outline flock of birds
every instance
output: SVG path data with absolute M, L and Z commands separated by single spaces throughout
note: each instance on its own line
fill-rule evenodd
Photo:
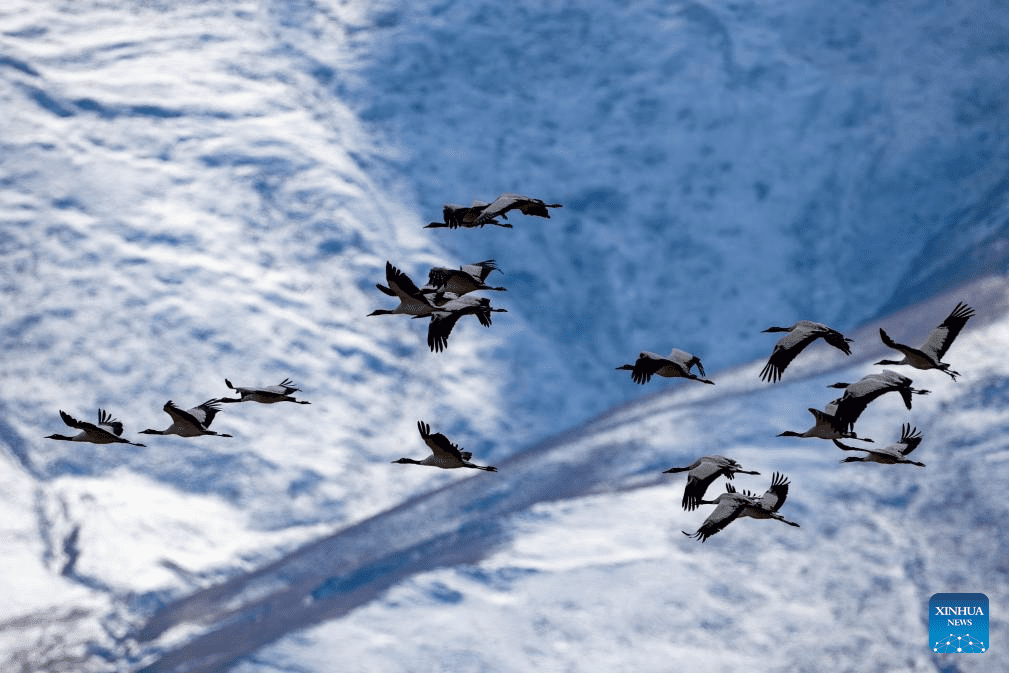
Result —
M 854 424 L 871 402 L 890 392 L 900 393 L 907 409 L 911 410 L 913 396 L 928 394 L 929 390 L 914 388 L 910 378 L 889 369 L 866 376 L 854 383 L 838 382 L 827 387 L 843 390 L 843 394 L 820 409 L 808 408 L 816 423 L 804 432 L 785 430 L 777 436 L 830 439 L 840 450 L 861 452 L 862 455 L 845 457 L 841 462 L 865 462 L 924 465 L 907 457 L 922 441 L 922 433 L 905 422 L 899 441 L 881 448 L 858 447 L 843 443 L 840 439 L 856 439 L 869 443 L 876 443 L 870 438 L 859 438 L 854 431 Z M 770 487 L 760 496 L 748 491 L 738 492 L 730 482 L 736 474 L 760 474 L 753 471 L 747 471 L 735 460 L 718 455 L 702 456 L 687 467 L 673 467 L 665 473 L 688 472 L 682 503 L 684 510 L 691 511 L 702 505 L 712 504 L 717 506 L 695 532 L 685 534 L 703 542 L 739 518 L 775 519 L 796 527 L 800 525 L 786 519 L 778 512 L 788 497 L 789 480 L 783 475 L 775 471 Z M 907 365 L 920 370 L 936 369 L 955 379 L 960 375 L 941 360 L 974 311 L 961 301 L 920 346 L 914 347 L 896 342 L 882 328 L 879 335 L 885 345 L 903 354 L 902 360 L 881 360 L 875 365 Z M 789 327 L 770 327 L 764 332 L 787 332 L 778 342 L 761 373 L 761 379 L 772 383 L 779 381 L 788 365 L 800 352 L 820 338 L 850 357 L 852 339 L 823 324 L 802 320 Z M 643 351 L 634 365 L 623 365 L 617 369 L 631 369 L 633 381 L 644 384 L 654 374 L 669 377 L 681 377 L 713 384 L 689 371 L 695 364 L 701 376 L 705 374 L 699 359 L 686 352 L 675 349 L 665 358 Z M 726 491 L 712 500 L 704 500 L 707 489 L 720 475 L 726 478 Z
M 507 310 L 492 307 L 488 298 L 470 296 L 477 291 L 505 291 L 505 287 L 492 287 L 485 282 L 491 273 L 500 270 L 492 259 L 455 268 L 432 267 L 422 288 L 388 261 L 385 270 L 386 284 L 375 285 L 383 293 L 400 301 L 394 309 L 378 309 L 367 315 L 401 315 L 430 319 L 426 341 L 432 352 L 443 352 L 455 324 L 465 315 L 474 315 L 483 327 L 491 326 L 493 313 Z M 874 444 L 873 439 L 857 437 L 853 425 L 872 401 L 889 392 L 899 393 L 910 411 L 913 395 L 929 394 L 928 390 L 914 389 L 910 378 L 887 368 L 853 383 L 841 382 L 829 385 L 844 392 L 821 409 L 808 408 L 816 423 L 804 432 L 784 431 L 779 436 L 831 439 L 840 450 L 863 452 L 840 461 L 924 465 L 906 457 L 923 441 L 920 432 L 905 423 L 899 441 L 882 448 L 855 447 L 839 441 L 846 438 Z M 775 471 L 768 489 L 760 496 L 747 490 L 737 491 L 731 482 L 736 474 L 758 475 L 758 471 L 745 471 L 737 461 L 720 455 L 706 455 L 687 466 L 671 468 L 664 473 L 688 472 L 681 507 L 690 512 L 705 504 L 716 507 L 694 533 L 683 533 L 703 542 L 739 518 L 775 519 L 792 526 L 800 526 L 778 514 L 787 498 L 789 482 L 786 476 Z M 274 386 L 254 388 L 237 387 L 225 378 L 226 386 L 238 394 L 238 398 L 214 398 L 186 411 L 170 400 L 162 407 L 173 421 L 165 430 L 145 429 L 140 434 L 231 437 L 209 429 L 222 404 L 241 402 L 310 404 L 292 396 L 300 390 L 289 378 Z M 906 365 L 917 369 L 942 371 L 955 381 L 959 374 L 941 360 L 975 310 L 961 301 L 918 348 L 896 342 L 881 328 L 881 342 L 904 355 L 901 360 L 880 360 L 877 365 Z M 468 207 L 449 203 L 443 209 L 443 222 L 431 222 L 426 228 L 479 228 L 489 224 L 511 229 L 506 214 L 514 209 L 526 215 L 550 218 L 549 209 L 562 207 L 534 198 L 506 192 L 490 203 L 476 200 Z M 786 333 L 776 344 L 759 378 L 770 383 L 779 382 L 788 365 L 807 347 L 819 339 L 850 356 L 852 339 L 825 325 L 803 319 L 789 327 L 772 326 L 764 332 Z M 634 363 L 621 365 L 616 370 L 630 370 L 633 382 L 644 385 L 655 375 L 670 378 L 683 378 L 714 385 L 706 376 L 700 357 L 674 347 L 667 356 L 642 351 Z M 469 468 L 496 473 L 497 467 L 473 464 L 471 453 L 463 450 L 441 433 L 432 433 L 429 423 L 418 421 L 419 434 L 431 453 L 423 459 L 400 458 L 392 463 L 432 466 L 446 469 Z M 79 420 L 60 410 L 65 425 L 81 431 L 74 436 L 48 435 L 49 439 L 98 443 L 122 443 L 145 446 L 123 438 L 123 424 L 99 408 L 97 424 Z M 704 499 L 708 488 L 720 476 L 726 477 L 725 491 L 712 500 Z

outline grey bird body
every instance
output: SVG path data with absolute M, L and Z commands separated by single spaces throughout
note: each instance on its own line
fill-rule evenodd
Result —
M 721 475 L 732 481 L 736 473 L 756 475 L 760 472 L 743 470 L 741 465 L 735 460 L 718 455 L 702 456 L 687 467 L 675 467 L 668 469 L 663 473 L 677 473 L 687 471 L 688 475 L 682 502 L 683 509 L 690 511 L 697 508 L 711 483 Z
M 414 317 L 425 317 L 430 315 L 438 308 L 438 304 L 449 300 L 455 296 L 446 294 L 440 298 L 436 298 L 433 291 L 425 293 L 404 273 L 387 261 L 386 268 L 386 278 L 388 286 L 376 284 L 377 288 L 386 295 L 399 299 L 400 303 L 393 309 L 379 309 L 372 312 L 368 316 L 404 314 Z
M 853 432 L 843 427 L 836 416 L 837 406 L 837 400 L 827 404 L 822 411 L 814 408 L 808 408 L 809 412 L 814 416 L 815 422 L 813 426 L 801 433 L 789 430 L 781 432 L 778 436 L 785 436 L 807 438 L 836 439 L 841 438 L 860 439 L 867 442 L 874 442 L 868 438 L 860 438 Z
M 726 492 L 711 501 L 701 501 L 700 504 L 715 504 L 716 508 L 693 534 L 681 531 L 686 535 L 702 542 L 725 528 L 734 520 L 744 517 L 759 519 L 775 519 L 794 527 L 799 527 L 799 524 L 788 520 L 778 513 L 787 498 L 789 483 L 785 475 L 775 472 L 772 478 L 772 484 L 761 497 L 747 491 L 739 494 L 730 483 L 726 483 Z
M 163 410 L 172 418 L 173 423 L 165 430 L 148 429 L 141 431 L 141 434 L 174 435 L 185 437 L 193 437 L 207 435 L 212 435 L 224 437 L 231 437 L 231 435 L 210 430 L 209 427 L 216 415 L 220 409 L 217 399 L 211 399 L 196 407 L 186 410 L 181 409 L 170 400 L 163 406 Z
M 493 259 L 473 264 L 464 265 L 457 269 L 453 269 L 441 267 L 432 268 L 429 273 L 427 285 L 421 291 L 427 290 L 439 294 L 449 292 L 459 297 L 474 291 L 506 291 L 505 287 L 493 287 L 486 284 L 486 279 L 491 272 L 499 270 Z
M 948 375 L 955 381 L 959 373 L 951 369 L 948 363 L 940 361 L 966 323 L 975 313 L 971 307 L 959 301 L 956 306 L 941 324 L 934 329 L 926 341 L 917 348 L 898 343 L 891 338 L 884 330 L 880 329 L 881 339 L 885 345 L 900 352 L 904 355 L 903 359 L 898 361 L 884 359 L 876 363 L 882 365 L 908 365 L 921 370 L 936 369 Z
M 502 193 L 495 201 L 483 208 L 476 220 L 477 225 L 491 223 L 496 216 L 507 218 L 507 212 L 518 209 L 522 214 L 546 218 L 550 218 L 548 208 L 560 208 L 562 204 L 548 204 L 539 199 L 512 193 Z
M 852 351 L 848 345 L 852 340 L 844 336 L 840 332 L 820 323 L 805 320 L 801 320 L 789 327 L 770 327 L 763 332 L 788 332 L 776 344 L 773 351 L 761 373 L 761 379 L 766 381 L 775 382 L 779 380 L 788 364 L 804 349 L 818 339 L 823 338 L 827 343 L 850 356 Z
M 436 308 L 430 315 L 431 319 L 428 331 L 428 344 L 431 352 L 440 352 L 446 349 L 449 336 L 458 320 L 466 315 L 475 315 L 483 327 L 490 327 L 492 323 L 492 312 L 506 312 L 507 309 L 491 307 L 489 299 L 472 297 L 468 295 L 451 300 Z
M 635 363 L 616 367 L 617 370 L 629 370 L 633 381 L 640 384 L 646 384 L 654 374 L 669 378 L 685 378 L 708 384 L 715 384 L 712 380 L 704 379 L 705 373 L 699 357 L 682 350 L 673 348 L 668 356 L 662 356 L 652 352 L 641 352 Z M 696 366 L 700 376 L 695 375 L 691 371 L 692 366 Z
M 855 422 L 870 403 L 887 393 L 896 392 L 900 394 L 907 409 L 912 409 L 912 395 L 926 395 L 931 391 L 913 388 L 911 379 L 892 370 L 883 370 L 882 372 L 871 374 L 852 384 L 841 382 L 827 386 L 844 390 L 844 394 L 832 402 L 836 407 L 835 417 L 838 425 L 842 430 L 852 430 Z
M 226 386 L 240 394 L 239 399 L 231 398 L 218 398 L 217 401 L 223 403 L 256 402 L 266 404 L 271 404 L 281 402 L 291 402 L 301 404 L 310 404 L 310 402 L 296 399 L 290 394 L 301 390 L 289 379 L 284 379 L 279 385 L 255 388 L 247 387 L 236 387 L 229 380 L 225 379 Z
M 467 468 L 477 469 L 490 472 L 496 472 L 498 468 L 491 466 L 479 466 L 469 461 L 472 457 L 472 452 L 462 451 L 459 446 L 449 441 L 443 433 L 431 433 L 430 425 L 420 420 L 418 427 L 420 435 L 431 451 L 431 455 L 422 460 L 416 460 L 404 457 L 390 462 L 400 464 L 413 464 L 437 467 L 444 469 Z
M 491 217 L 478 222 L 484 209 L 492 204 L 479 200 L 474 200 L 470 206 L 465 206 L 457 204 L 445 204 L 443 208 L 443 222 L 431 222 L 424 228 L 477 228 L 489 224 L 512 229 L 511 223 L 502 223 Z
M 61 410 L 59 413 L 66 426 L 81 430 L 77 435 L 69 436 L 55 434 L 45 437 L 50 439 L 68 441 L 86 442 L 100 444 L 123 443 L 142 447 L 146 445 L 133 442 L 121 437 L 124 428 L 122 423 L 114 418 L 103 409 L 98 409 L 98 424 L 78 420 Z
M 911 464 L 924 467 L 924 463 L 908 459 L 907 455 L 915 450 L 922 440 L 921 433 L 906 423 L 902 427 L 902 433 L 899 441 L 881 448 L 851 447 L 835 439 L 834 444 L 844 451 L 863 451 L 865 455 L 848 457 L 839 462 L 873 462 L 883 464 Z

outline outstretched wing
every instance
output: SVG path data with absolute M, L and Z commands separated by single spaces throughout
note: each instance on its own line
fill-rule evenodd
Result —
M 290 378 L 286 378 L 276 386 L 269 386 L 259 389 L 252 389 L 256 391 L 269 394 L 274 394 L 280 396 L 285 396 L 301 390 L 299 389 Z
M 427 342 L 429 347 L 432 352 L 442 352 L 447 346 L 448 338 L 452 330 L 462 315 L 462 313 L 457 311 L 437 311 L 432 314 L 428 332 Z
M 211 399 L 196 407 L 186 410 L 182 409 L 176 405 L 171 400 L 166 403 L 163 408 L 175 421 L 179 421 L 207 429 L 220 409 L 220 406 L 216 399 Z
M 736 498 L 722 500 L 694 534 L 688 536 L 693 537 L 703 543 L 710 537 L 722 530 L 738 517 L 747 504 L 742 499 Z
M 781 338 L 776 344 L 773 351 L 761 373 L 761 379 L 772 383 L 780 380 L 783 372 L 795 357 L 807 346 L 822 335 L 818 332 L 801 332 L 794 330 Z
M 769 489 L 765 492 L 761 498 L 761 503 L 764 508 L 773 511 L 777 511 L 784 503 L 787 498 L 789 486 L 789 482 L 787 478 L 780 473 L 776 472 L 772 476 L 772 483 Z
M 722 467 L 710 461 L 703 461 L 699 466 L 689 471 L 682 501 L 682 508 L 690 512 L 698 507 L 705 494 L 708 487 L 723 471 Z
M 921 442 L 923 438 L 921 434 L 916 428 L 912 428 L 909 423 L 905 423 L 902 427 L 902 434 L 898 443 L 904 446 L 900 452 L 906 456 L 915 450 Z
M 440 267 L 436 267 L 429 270 L 427 286 L 437 290 L 443 288 L 449 281 L 453 274 L 458 272 L 451 269 Z
M 60 409 L 60 416 L 66 425 L 92 434 L 111 434 L 108 430 L 100 427 L 92 423 L 76 419 Z
M 386 277 L 389 288 L 402 298 L 411 298 L 416 299 L 420 294 L 420 290 L 408 275 L 392 265 L 391 262 L 387 261 L 386 268 Z
M 123 432 L 123 424 L 103 409 L 98 409 L 98 425 L 109 427 L 116 436 L 121 436 Z
M 486 260 L 481 262 L 461 266 L 460 271 L 468 274 L 484 282 L 491 272 L 500 270 L 497 266 L 494 260 Z
M 839 332 L 831 328 L 827 328 L 827 331 L 822 335 L 824 339 L 828 344 L 850 356 L 851 354 L 851 350 L 849 344 L 852 340 L 845 337 Z
M 434 455 L 443 457 L 447 457 L 466 462 L 471 455 L 467 453 L 462 452 L 457 445 L 451 443 L 445 435 L 441 433 L 431 433 L 429 424 L 419 420 L 418 426 L 421 436 Z
M 663 358 L 657 358 L 645 352 L 641 352 L 634 364 L 631 375 L 634 382 L 641 384 L 647 383 L 654 374 L 665 364 L 669 364 L 671 362 Z
M 973 308 L 959 301 L 955 308 L 939 326 L 935 328 L 926 341 L 919 350 L 934 354 L 936 361 L 941 360 L 954 340 L 966 323 L 975 313 Z
M 897 388 L 893 382 L 887 381 L 877 376 L 869 375 L 861 380 L 848 386 L 842 396 L 837 401 L 837 409 L 835 413 L 838 427 L 842 430 L 849 431 L 853 428 L 855 422 L 871 402 L 887 392 L 895 390 L 901 390 L 903 395 L 903 388 Z M 905 396 L 905 403 L 909 405 L 909 400 Z
M 476 225 L 486 224 L 490 220 L 500 215 L 504 217 L 508 210 L 518 207 L 519 203 L 527 198 L 519 195 L 506 193 L 499 196 L 494 202 L 483 208 L 479 215 L 475 220 Z

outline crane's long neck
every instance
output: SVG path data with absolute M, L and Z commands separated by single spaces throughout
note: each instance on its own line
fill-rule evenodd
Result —
M 49 439 L 68 441 L 73 441 L 74 439 L 73 437 L 56 434 L 55 434 L 45 437 Z
M 777 436 L 801 437 L 807 437 L 810 436 L 806 433 L 799 433 L 794 431 L 786 430 Z
M 762 331 L 765 332 L 790 332 L 791 330 L 789 328 L 773 326 Z

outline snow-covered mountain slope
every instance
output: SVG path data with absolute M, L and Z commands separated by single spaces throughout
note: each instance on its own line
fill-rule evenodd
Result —
M 750 361 L 774 342 L 759 329 L 800 318 L 820 318 L 842 329 L 974 277 L 1004 259 L 1005 9 L 987 2 L 831 9 L 814 3 L 600 4 L 384 3 L 253 1 L 45 3 L 11 0 L 0 5 L 0 439 L 0 648 L 11 670 L 124 670 L 170 658 L 218 632 L 223 614 L 217 606 L 164 632 L 156 625 L 189 605 L 184 597 L 296 559 L 305 548 L 375 516 L 467 476 L 387 464 L 392 458 L 423 453 L 414 423 L 424 418 L 488 462 L 504 466 L 528 445 L 645 391 L 611 368 L 645 349 L 689 348 L 713 370 Z M 445 354 L 427 352 L 422 321 L 363 316 L 391 301 L 374 288 L 388 259 L 418 278 L 428 266 L 497 258 L 510 291 L 494 300 L 509 308 L 489 331 L 462 323 Z M 273 384 L 288 375 L 301 383 L 312 406 L 229 405 L 213 426 L 235 438 L 178 439 L 137 434 L 170 423 L 160 407 L 170 398 L 186 407 L 227 393 L 225 376 L 239 385 Z M 564 202 L 549 221 L 513 215 L 514 230 L 424 231 L 445 202 L 491 197 L 507 189 Z M 126 422 L 126 435 L 147 447 L 69 443 L 42 439 L 64 429 L 57 411 L 91 420 L 100 406 Z M 503 531 L 535 502 L 592 491 L 614 467 L 607 462 L 565 490 L 566 473 L 489 511 Z M 236 657 L 335 614 L 323 600 L 265 638 L 252 641 Z M 915 303 L 925 332 L 949 306 Z M 377 545 L 356 561 L 364 571 L 397 549 Z M 484 542 L 475 542 L 466 562 L 489 564 Z M 625 408 L 645 415 L 662 396 Z M 320 561 L 319 585 L 336 575 Z
M 1000 485 L 1009 475 L 1006 403 L 1009 371 L 1001 355 L 1009 335 L 1009 278 L 998 276 L 962 289 L 979 310 L 947 356 L 964 375 L 956 384 L 939 372 L 909 371 L 917 386 L 932 389 L 907 412 L 897 395 L 880 399 L 859 419 L 858 433 L 889 444 L 910 421 L 925 437 L 914 456 L 928 467 L 839 464 L 844 454 L 828 442 L 777 437 L 778 432 L 811 424 L 805 406 L 822 406 L 836 394 L 827 384 L 860 377 L 883 354 L 874 325 L 856 333 L 855 354 L 849 359 L 824 346 L 803 354 L 776 386 L 758 381 L 762 360 L 715 374 L 717 386 L 669 382 L 647 399 L 624 405 L 577 429 L 502 461 L 499 472 L 462 479 L 221 582 L 195 577 L 200 590 L 162 606 L 120 606 L 112 633 L 90 644 L 92 670 L 276 672 L 344 670 L 610 670 L 616 666 L 658 672 L 690 664 L 707 671 L 736 671 L 742 662 L 759 662 L 761 670 L 1002 670 L 1009 659 L 997 646 L 980 658 L 931 655 L 927 648 L 927 604 L 932 593 L 983 591 L 995 607 L 1009 602 L 1003 555 L 1007 509 Z M 736 487 L 761 491 L 776 470 L 793 481 L 783 514 L 802 525 L 797 530 L 771 521 L 739 520 L 702 545 L 679 534 L 696 529 L 710 510 L 685 513 L 678 508 L 684 478 L 660 473 L 707 453 L 730 455 L 761 476 L 736 478 Z M 948 294 L 880 322 L 887 330 L 918 332 L 935 323 L 958 294 Z M 991 634 L 1005 632 L 1005 618 L 992 611 Z
M 402 150 L 393 164 L 414 181 L 418 203 L 432 216 L 446 200 L 462 203 L 514 190 L 567 204 L 550 222 L 518 217 L 513 231 L 487 231 L 481 238 L 440 231 L 436 239 L 460 255 L 497 258 L 514 282 L 515 311 L 563 353 L 567 368 L 594 398 L 571 397 L 565 376 L 552 403 L 577 416 L 629 397 L 597 363 L 618 362 L 643 350 L 663 351 L 675 345 L 699 354 L 713 368 L 748 361 L 763 352 L 762 328 L 809 317 L 845 330 L 988 272 L 1006 252 L 962 255 L 1009 221 L 999 203 L 1009 174 L 1008 74 L 1003 51 L 1009 36 L 1009 14 L 1000 2 L 939 3 L 706 2 L 496 2 L 388 0 L 372 11 L 356 36 L 368 54 L 362 75 L 344 84 L 351 106 Z M 520 373 L 532 354 L 513 345 L 510 351 Z

